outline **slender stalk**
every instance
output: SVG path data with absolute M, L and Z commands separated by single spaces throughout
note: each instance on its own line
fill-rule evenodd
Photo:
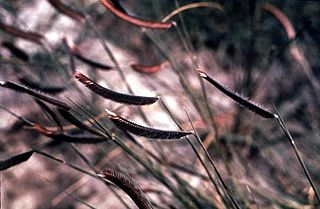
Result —
M 190 117 L 187 111 L 186 112 L 187 116 L 194 131 L 196 139 L 197 139 L 201 147 L 202 148 L 214 169 L 217 176 L 220 182 L 225 190 L 227 194 L 231 200 L 235 208 L 239 209 L 241 208 L 237 202 L 233 197 L 227 186 L 224 181 L 215 164 L 212 159 L 207 150 L 203 144 L 196 130 L 195 129 Z
M 71 143 L 70 145 L 71 147 L 79 156 L 91 169 L 93 171 L 94 171 L 97 175 L 98 171 L 92 163 L 91 163 L 87 157 L 85 157 L 75 144 Z M 129 206 L 115 190 L 114 188 L 110 187 L 110 185 L 106 182 L 104 182 L 104 183 L 110 190 L 126 208 L 130 208 Z
M 97 179 L 101 179 L 95 175 L 73 164 L 67 162 L 61 159 L 55 157 L 47 153 L 36 148 L 32 148 L 32 149 L 34 152 L 47 158 L 57 162 L 60 163 L 64 164 L 69 167 L 82 173 L 90 176 Z
M 300 152 L 297 147 L 294 140 L 286 126 L 281 116 L 276 108 L 274 107 L 277 114 L 276 117 L 277 121 L 287 138 L 292 147 L 297 158 L 304 172 L 304 173 L 308 180 L 314 192 L 319 204 L 320 204 L 320 196 L 314 183 L 311 177 L 307 168 L 301 155 Z
M 210 172 L 208 167 L 205 163 L 203 159 L 201 157 L 198 151 L 194 145 L 192 143 L 188 137 L 185 137 L 190 145 L 192 149 L 195 153 L 200 162 L 205 170 L 208 176 L 216 190 L 218 194 L 222 199 L 225 204 L 228 205 L 228 201 L 226 201 L 214 179 Z M 182 130 L 181 126 L 178 123 L 174 117 L 172 113 L 164 102 L 163 100 L 160 100 L 164 108 L 168 113 L 171 118 L 181 130 Z
M 188 200 L 176 189 L 172 183 L 165 179 L 162 173 L 156 170 L 150 165 L 148 164 L 144 161 L 135 153 L 119 140 L 115 138 L 114 139 L 113 141 L 119 146 L 127 153 L 137 161 L 147 170 L 160 182 L 164 184 L 168 189 L 172 191 L 179 200 L 179 201 L 189 208 L 194 208 L 192 203 Z
M 77 201 L 86 206 L 89 208 L 93 209 L 97 209 L 96 208 L 92 206 L 78 197 L 74 195 L 74 194 L 64 190 L 65 189 L 63 189 L 57 184 L 47 178 L 43 176 L 42 176 L 46 181 L 53 185 L 57 187 L 60 191 L 65 193 Z
M 157 170 L 150 164 L 145 161 L 122 142 L 120 138 L 119 140 L 118 137 L 113 134 L 112 134 L 98 121 L 89 113 L 83 108 L 82 107 L 78 105 L 78 107 L 82 109 L 99 127 L 100 130 L 104 133 L 106 138 L 110 139 L 114 142 L 128 154 L 132 157 L 138 162 L 148 171 L 160 182 L 164 184 L 180 201 L 182 203 L 189 208 L 193 208 L 192 203 L 188 200 L 181 194 L 180 193 L 171 182 L 167 180 L 159 170 Z

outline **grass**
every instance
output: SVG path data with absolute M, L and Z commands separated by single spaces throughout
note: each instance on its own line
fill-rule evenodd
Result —
M 1 182 L 1 203 L 4 208 L 197 208 L 318 208 L 320 201 L 318 190 L 320 181 L 318 155 L 320 149 L 317 134 L 319 130 L 318 68 L 319 64 L 316 28 L 320 23 L 316 18 L 318 2 L 278 2 L 254 0 L 246 2 L 238 1 L 197 2 L 191 1 L 146 1 L 142 3 L 112 0 L 80 2 L 45 1 L 23 3 L 2 1 L 0 29 L 1 37 L 0 60 L 3 70 L 0 81 L 2 127 Z M 49 12 L 31 22 L 31 12 L 43 14 L 36 8 L 41 6 Z M 273 105 L 278 108 L 274 114 L 271 110 Z M 25 201 L 29 194 L 33 200 Z M 257 100 L 267 108 L 257 105 Z M 21 14 L 28 14 L 25 19 Z

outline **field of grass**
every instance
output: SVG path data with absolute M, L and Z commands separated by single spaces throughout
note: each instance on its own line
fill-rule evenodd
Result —
M 70 208 L 154 208 L 185 209 L 274 208 L 315 209 L 320 207 L 320 111 L 320 2 L 291 0 L 278 1 L 246 0 L 193 1 L 189 0 L 107 0 L 95 1 L 71 0 L 67 1 L 53 0 L 12 1 L 0 0 L 0 138 L 0 209 Z

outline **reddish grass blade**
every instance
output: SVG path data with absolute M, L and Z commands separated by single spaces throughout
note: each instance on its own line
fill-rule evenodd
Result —
M 265 118 L 275 118 L 275 115 L 272 113 L 256 104 L 255 104 L 247 99 L 244 98 L 238 94 L 229 90 L 203 72 L 198 70 L 199 76 L 205 79 L 223 93 L 232 99 L 246 108 Z
M 25 31 L 24 31 L 13 26 L 10 26 L 5 24 L 0 21 L 0 30 L 2 30 L 8 34 L 12 35 L 12 36 L 20 38 L 36 43 L 40 45 L 42 44 L 42 40 L 44 37 L 43 35 L 35 32 Z
M 2 46 L 9 50 L 11 54 L 18 58 L 19 59 L 23 61 L 28 62 L 29 60 L 29 55 L 21 49 L 20 49 L 13 44 L 14 43 L 8 42 L 2 42 Z
M 130 95 L 116 92 L 101 86 L 92 80 L 81 73 L 77 71 L 76 72 L 73 76 L 77 79 L 93 92 L 103 97 L 111 100 L 116 102 L 128 104 L 133 105 L 147 105 L 155 103 L 158 99 L 157 97 L 147 97 Z
M 106 179 L 110 181 L 116 185 L 126 193 L 135 203 L 139 209 L 152 209 L 153 207 L 139 187 L 129 178 L 120 173 L 116 172 L 112 170 L 108 169 L 109 170 L 103 170 L 101 173 L 97 174 L 98 176 Z
M 128 120 L 123 118 L 124 117 L 119 116 L 112 112 L 106 109 L 105 109 L 109 115 L 109 119 L 120 129 L 124 131 L 126 131 L 135 135 L 156 139 L 177 139 L 194 133 L 191 132 L 179 131 L 170 131 L 157 129 L 143 126 L 139 125 Z
M 0 171 L 2 171 L 10 168 L 26 161 L 32 156 L 33 152 L 34 151 L 30 151 L 23 153 L 9 158 L 2 161 L 0 161 Z
M 161 70 L 161 66 L 162 67 L 164 63 L 160 63 L 162 64 L 149 66 L 145 65 L 137 64 L 132 64 L 131 66 L 136 72 L 148 74 L 153 74 Z
M 62 102 L 59 100 L 48 96 L 35 90 L 20 85 L 9 81 L 3 82 L 5 81 L 0 81 L 0 86 L 8 88 L 16 91 L 19 92 L 28 94 L 36 98 L 49 103 L 56 106 L 66 109 L 70 109 L 70 106 L 63 102 Z
M 56 10 L 69 17 L 75 20 L 83 23 L 85 21 L 85 17 L 83 15 L 76 11 L 64 4 L 59 0 L 48 0 L 48 1 Z
M 289 39 L 290 40 L 294 39 L 296 37 L 296 33 L 294 29 L 294 28 L 289 20 L 284 14 L 281 10 L 268 3 L 264 3 L 263 5 L 263 9 L 268 12 L 274 15 L 279 21 L 282 25 L 286 32 Z
M 44 135 L 57 141 L 58 142 L 67 142 L 85 144 L 95 144 L 105 142 L 107 141 L 105 137 L 98 136 L 84 135 L 73 135 L 69 134 L 59 131 L 51 131 L 47 129 L 39 124 L 34 124 L 32 128 L 38 132 Z
M 112 13 L 116 16 L 129 23 L 133 24 L 133 25 L 147 28 L 158 29 L 167 29 L 171 27 L 174 24 L 170 23 L 152 22 L 135 18 L 128 15 L 124 13 L 118 9 L 108 0 L 101 0 L 102 5 Z

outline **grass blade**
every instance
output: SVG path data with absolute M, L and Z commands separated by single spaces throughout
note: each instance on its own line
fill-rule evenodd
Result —
M 114 68 L 108 65 L 103 64 L 99 62 L 91 60 L 91 59 L 85 57 L 78 51 L 72 51 L 72 52 L 78 60 L 79 60 L 87 64 L 92 67 L 104 70 L 110 70 Z
M 162 64 L 164 63 L 162 63 L 158 65 L 152 65 L 150 66 L 138 64 L 133 64 L 131 65 L 132 69 L 133 69 L 137 72 L 147 74 L 153 74 L 161 70 Z
M 56 10 L 65 15 L 75 20 L 83 23 L 85 21 L 85 17 L 83 15 L 76 11 L 64 4 L 59 0 L 48 0 L 48 1 Z
M 212 8 L 217 9 L 221 11 L 223 11 L 223 6 L 221 4 L 213 2 L 198 2 L 194 3 L 191 3 L 180 7 L 176 9 L 169 14 L 164 18 L 163 18 L 161 22 L 166 22 L 172 18 L 173 17 L 182 12 L 190 9 L 203 7 L 208 8 Z
M 108 0 L 101 0 L 102 5 L 112 13 L 116 16 L 123 20 L 136 26 L 155 29 L 166 29 L 170 28 L 173 24 L 171 23 L 153 22 L 147 21 L 132 17 L 124 13 L 118 9 Z
M 82 55 L 78 48 L 72 40 L 64 38 L 64 42 L 68 48 L 68 51 L 73 55 L 79 60 L 86 64 L 87 64 L 92 67 L 104 70 L 109 70 L 113 69 L 113 67 L 100 63 L 96 61 L 94 61 Z
M 35 32 L 25 31 L 24 31 L 13 26 L 8 25 L 0 21 L 0 30 L 4 31 L 4 32 L 13 36 L 16 37 L 20 38 L 42 45 L 42 41 L 44 37 L 43 35 Z
M 2 41 L 2 46 L 9 50 L 12 55 L 13 55 L 19 59 L 23 61 L 28 62 L 29 60 L 30 59 L 28 54 L 21 49 L 15 46 L 13 43 L 4 41 L 3 43 Z

